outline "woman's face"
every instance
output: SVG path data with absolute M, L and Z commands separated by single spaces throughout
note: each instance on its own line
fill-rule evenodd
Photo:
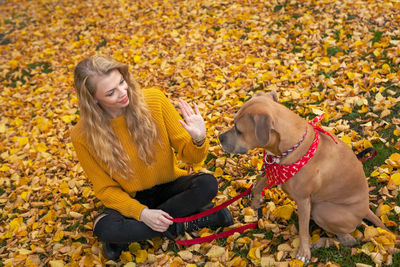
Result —
M 101 76 L 97 78 L 95 99 L 97 100 L 99 105 L 113 118 L 115 118 L 121 115 L 124 107 L 128 106 L 129 102 L 127 91 L 128 86 L 125 80 L 119 71 L 120 70 L 115 69 L 108 74 Z

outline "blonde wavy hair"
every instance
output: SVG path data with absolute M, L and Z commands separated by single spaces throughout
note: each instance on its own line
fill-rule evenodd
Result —
M 115 135 L 109 121 L 106 116 L 105 112 L 98 104 L 95 98 L 96 90 L 96 82 L 99 77 L 107 75 L 112 71 L 116 69 L 120 72 L 128 85 L 127 93 L 129 98 L 129 104 L 124 110 L 128 130 L 133 141 L 137 145 L 139 158 L 148 165 L 151 165 L 155 159 L 154 145 L 158 135 L 157 127 L 151 115 L 150 111 L 138 86 L 131 78 L 128 65 L 104 56 L 96 55 L 84 59 L 77 64 L 74 71 L 74 83 L 79 101 L 80 116 L 83 124 L 87 140 L 92 149 L 96 154 L 108 167 L 111 173 L 117 172 L 126 179 L 133 176 L 134 171 L 130 165 L 128 156 L 124 150 L 119 140 Z

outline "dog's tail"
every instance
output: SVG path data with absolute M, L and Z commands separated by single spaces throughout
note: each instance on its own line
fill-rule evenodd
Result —
M 371 222 L 377 227 L 379 227 L 389 232 L 391 232 L 377 216 L 373 213 L 371 209 L 369 209 L 367 216 L 364 218 Z

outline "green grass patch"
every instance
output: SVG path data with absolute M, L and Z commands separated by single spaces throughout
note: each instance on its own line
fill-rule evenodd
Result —
M 102 41 L 98 43 L 96 47 L 96 51 L 97 51 L 102 47 L 106 46 L 107 42 L 104 38 Z
M 221 192 L 222 192 L 228 187 L 231 185 L 231 181 L 230 181 L 226 182 L 226 183 L 221 185 L 220 183 L 218 190 Z
M 247 247 L 238 247 L 235 240 L 233 251 L 234 253 L 235 254 L 241 257 L 242 258 L 247 260 L 247 257 L 249 250 Z
M 327 53 L 329 57 L 335 56 L 338 52 L 342 51 L 342 49 L 338 48 L 340 47 L 334 46 L 332 47 L 328 47 L 327 49 Z
M 281 9 L 282 11 L 283 5 L 280 4 L 275 6 L 273 11 L 275 12 L 275 13 L 280 11 Z
M 10 86 L 14 88 L 16 87 L 18 82 L 22 84 L 24 84 L 29 81 L 30 78 L 34 76 L 34 75 L 30 73 L 38 68 L 40 69 L 40 73 L 44 73 L 47 74 L 52 72 L 53 70 L 49 67 L 51 67 L 50 63 L 46 62 L 36 62 L 28 65 L 27 68 L 21 70 L 21 69 L 17 68 L 8 72 L 6 75 L 4 80 L 7 80 Z M 17 73 L 20 72 L 20 75 L 15 75 L 15 73 Z
M 328 73 L 321 71 L 320 70 L 317 74 L 317 76 L 322 75 L 326 78 L 329 78 L 334 77 L 334 73 Z
M 371 38 L 372 45 L 375 43 L 380 41 L 382 37 L 383 33 L 384 32 L 370 30 L 370 32 L 373 32 L 374 34 L 372 40 Z
M 210 160 L 215 159 L 218 157 L 214 155 L 210 153 L 209 153 L 206 158 L 204 162 L 206 165 L 209 161 L 210 163 Z
M 180 245 L 175 242 L 170 242 L 168 246 L 168 250 L 167 248 L 168 251 L 172 251 L 176 257 L 178 254 L 178 253 L 181 249 Z
M 312 255 L 318 258 L 318 262 L 325 263 L 330 262 L 328 261 L 333 261 L 340 264 L 340 266 L 347 266 L 351 267 L 356 266 L 356 263 L 360 263 L 367 264 L 373 266 L 374 264 L 370 257 L 364 254 L 351 255 L 351 248 L 341 246 L 339 250 L 336 247 L 333 246 L 326 248 L 312 249 Z
M 65 230 L 70 232 L 75 230 L 79 227 L 81 223 L 79 219 L 78 221 L 77 221 L 73 224 L 67 227 Z
M 393 256 L 393 266 L 400 266 L 400 253 L 394 253 Z

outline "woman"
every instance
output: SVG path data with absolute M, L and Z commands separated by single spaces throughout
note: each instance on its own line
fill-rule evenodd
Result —
M 74 72 L 74 81 L 79 100 L 80 120 L 71 132 L 72 142 L 81 165 L 93 185 L 95 195 L 107 208 L 95 219 L 93 232 L 103 243 L 103 253 L 109 259 L 118 259 L 123 249 L 131 242 L 144 240 L 163 235 L 175 236 L 204 227 L 217 228 L 231 225 L 233 221 L 230 212 L 225 208 L 216 213 L 188 223 L 174 223 L 170 220 L 175 217 L 184 217 L 212 207 L 212 200 L 217 194 L 217 181 L 213 175 L 202 173 L 191 175 L 178 167 L 176 157 L 188 163 L 199 163 L 205 158 L 209 146 L 204 122 L 196 105 L 194 110 L 183 100 L 179 99 L 179 105 L 184 121 L 161 91 L 154 89 L 140 90 L 130 76 L 127 65 L 106 57 L 96 55 L 87 58 L 78 63 Z

